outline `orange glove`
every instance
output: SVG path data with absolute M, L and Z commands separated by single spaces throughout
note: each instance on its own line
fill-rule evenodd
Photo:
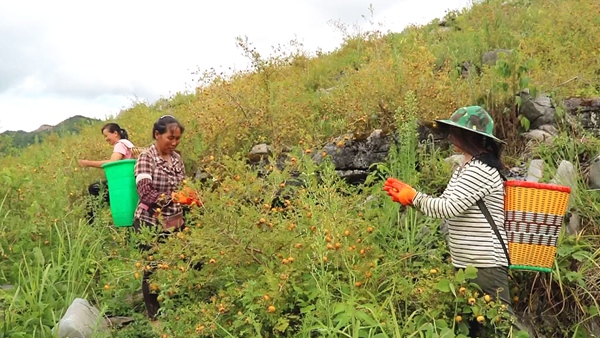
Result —
M 405 206 L 412 204 L 413 200 L 416 195 L 416 190 L 407 184 L 396 179 L 392 178 L 388 178 L 385 183 L 383 188 L 392 199 L 395 202 L 400 203 Z

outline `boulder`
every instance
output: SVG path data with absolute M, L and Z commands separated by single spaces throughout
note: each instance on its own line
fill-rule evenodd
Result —
M 519 111 L 519 113 L 528 119 L 530 123 L 530 129 L 537 129 L 543 125 L 554 125 L 555 119 L 556 109 L 550 97 L 543 94 L 539 94 L 534 98 L 530 95 L 529 89 L 525 89 L 518 95 L 521 99 L 521 105 Z
M 107 331 L 110 325 L 107 319 L 100 315 L 99 310 L 84 299 L 76 298 L 69 307 L 64 315 L 53 329 L 53 333 L 56 337 L 63 338 L 90 338 L 99 332 Z
M 512 50 L 504 49 L 497 49 L 484 53 L 482 56 L 482 64 L 493 65 L 495 65 L 501 54 L 505 54 L 508 58 L 512 52 Z
M 382 130 L 378 129 L 373 131 L 369 136 L 364 139 L 355 139 L 352 134 L 347 134 L 336 138 L 329 142 L 319 151 L 314 154 L 313 159 L 317 164 L 322 162 L 328 156 L 333 164 L 338 175 L 349 183 L 354 184 L 360 184 L 364 182 L 370 170 L 370 166 L 376 163 L 385 161 L 389 151 L 391 143 L 393 139 L 393 134 L 385 134 Z
M 563 100 L 563 104 L 566 110 L 566 113 L 571 117 L 574 122 L 579 124 L 583 129 L 589 131 L 597 136 L 600 136 L 600 97 L 594 98 L 583 98 L 574 97 Z

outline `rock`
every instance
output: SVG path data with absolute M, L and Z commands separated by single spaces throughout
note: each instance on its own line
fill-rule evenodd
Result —
M 559 132 L 557 128 L 552 124 L 545 124 L 538 127 L 536 128 L 547 133 L 553 136 L 559 135 L 558 134 Z
M 478 73 L 479 71 L 478 67 L 471 62 L 469 61 L 465 61 L 467 62 L 463 62 L 461 66 L 461 77 L 464 78 L 468 78 L 470 74 L 474 73 Z
M 248 158 L 251 162 L 255 162 L 259 161 L 265 157 L 272 155 L 272 148 L 270 145 L 264 144 L 259 144 L 254 146 L 248 154 L 247 156 Z
M 341 136 L 328 143 L 318 152 L 313 156 L 313 160 L 318 164 L 325 158 L 324 155 L 330 158 L 338 175 L 349 183 L 354 184 L 360 184 L 364 182 L 370 170 L 370 166 L 376 163 L 385 161 L 393 138 L 393 134 L 384 134 L 382 130 L 374 130 L 369 136 L 362 140 L 355 139 L 351 134 Z
M 113 317 L 108 317 L 107 320 L 110 325 L 114 328 L 118 328 L 129 324 L 135 321 L 136 320 L 132 317 L 117 316 Z
M 582 98 L 569 98 L 562 101 L 568 115 L 574 117 L 576 121 L 580 124 L 582 128 L 591 132 L 597 136 L 600 135 L 600 97 L 588 99 Z
M 505 54 L 508 58 L 512 52 L 512 50 L 502 49 L 497 49 L 484 53 L 482 56 L 482 64 L 495 65 L 501 54 Z
M 526 178 L 526 181 L 535 182 L 539 182 L 540 179 L 543 178 L 544 174 L 544 164 L 543 160 L 539 159 L 535 159 L 530 162 L 530 163 Z
M 97 308 L 91 305 L 86 299 L 76 298 L 69 307 L 66 312 L 57 325 L 52 330 L 54 335 L 60 338 L 90 338 L 98 332 L 102 332 L 107 331 L 109 327 L 109 323 L 105 318 L 101 316 Z
M 569 161 L 563 160 L 560 164 L 554 177 L 549 183 L 571 187 L 571 194 L 568 202 L 567 209 L 567 214 L 569 211 L 573 206 L 574 202 L 574 195 L 576 194 L 577 184 L 577 173 L 573 164 Z M 575 214 L 570 214 L 569 220 L 567 224 L 567 228 L 566 231 L 568 235 L 573 235 L 580 231 L 580 226 L 581 222 L 579 216 Z
M 553 179 L 551 181 L 552 184 L 557 184 L 567 186 L 572 189 L 576 189 L 577 185 L 577 174 L 574 166 L 570 161 L 562 160 Z
M 540 143 L 546 143 L 550 144 L 554 140 L 554 136 L 547 132 L 543 130 L 539 129 L 534 129 L 527 132 L 521 134 L 521 136 L 527 140 L 532 141 L 534 141 Z
M 592 162 L 588 170 L 589 170 L 588 177 L 588 185 L 590 189 L 600 189 L 600 155 L 592 160 Z
M 527 174 L 527 169 L 523 164 L 522 166 L 514 167 L 510 168 L 506 174 L 507 179 L 518 180 L 522 180 L 520 181 L 526 180 Z
M 554 124 L 555 119 L 556 109 L 553 104 L 551 98 L 543 94 L 539 94 L 536 98 L 532 98 L 528 88 L 519 93 L 521 100 L 521 107 L 520 105 L 519 113 L 528 119 L 530 123 L 530 129 L 536 129 L 543 125 L 550 124 Z

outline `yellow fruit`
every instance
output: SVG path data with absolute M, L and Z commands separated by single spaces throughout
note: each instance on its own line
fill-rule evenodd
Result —
M 468 303 L 471 305 L 474 305 L 476 301 L 475 298 L 472 297 L 468 299 Z
M 489 303 L 492 299 L 490 295 L 485 295 L 484 298 L 485 301 Z
M 464 295 L 466 292 L 466 288 L 464 287 L 460 287 L 459 289 L 459 293 Z
M 436 274 L 438 272 L 437 269 L 430 269 L 430 274 Z
M 479 323 L 481 323 L 485 322 L 485 317 L 481 315 L 478 315 L 480 316 L 476 316 L 478 317 L 476 318 Z
M 269 295 L 265 294 L 263 297 L 265 301 L 268 301 L 270 299 Z
M 455 317 L 455 321 L 458 323 L 462 322 L 462 316 L 458 315 Z
M 268 307 L 267 311 L 270 313 L 272 313 L 276 311 L 276 308 L 272 305 Z
M 111 287 L 107 284 L 105 284 L 104 287 L 105 290 L 109 290 L 110 288 Z

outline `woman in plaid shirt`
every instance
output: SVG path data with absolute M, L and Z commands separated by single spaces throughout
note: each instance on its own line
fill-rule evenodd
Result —
M 166 115 L 155 121 L 152 132 L 155 142 L 139 156 L 134 169 L 136 180 L 137 189 L 140 200 L 134 216 L 134 228 L 137 233 L 144 226 L 155 227 L 160 226 L 168 232 L 173 230 L 178 231 L 184 224 L 182 205 L 172 201 L 171 194 L 176 191 L 185 177 L 185 168 L 181 157 L 175 150 L 185 129 L 173 116 Z M 152 272 L 146 271 L 142 282 L 142 290 L 149 318 L 155 318 L 159 308 L 157 295 L 150 293 L 148 278 Z M 142 249 L 148 250 L 149 246 Z

